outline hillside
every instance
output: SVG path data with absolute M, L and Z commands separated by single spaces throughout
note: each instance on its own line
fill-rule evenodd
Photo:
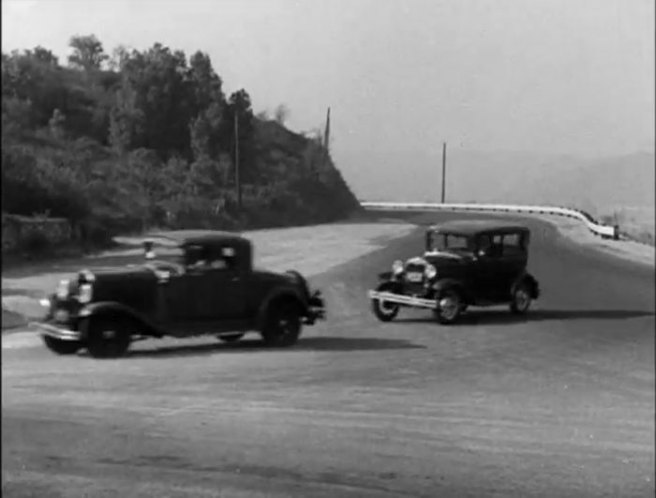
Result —
M 103 243 L 117 233 L 142 231 L 152 228 L 253 228 L 334 221 L 349 215 L 360 206 L 318 137 L 308 137 L 290 132 L 280 123 L 254 116 L 250 95 L 243 89 L 225 96 L 222 81 L 205 53 L 197 52 L 190 57 L 159 44 L 143 51 L 117 49 L 112 60 L 106 55 L 101 43 L 93 35 L 71 38 L 73 52 L 65 66 L 45 47 L 2 55 L 2 212 L 26 215 L 40 214 L 68 218 L 85 243 Z M 238 126 L 239 161 L 242 207 L 237 202 L 235 122 Z
M 447 150 L 447 202 L 489 202 L 565 204 L 596 212 L 605 212 L 622 205 L 654 209 L 654 153 L 641 153 L 597 159 L 584 158 L 570 155 L 551 155 L 525 152 L 466 151 L 455 148 Z M 439 202 L 441 185 L 441 154 L 413 151 L 382 155 L 374 151 L 355 155 L 353 160 L 358 170 L 348 177 L 361 198 L 369 200 L 410 200 Z
M 588 203 L 597 208 L 619 206 L 628 206 L 653 207 L 655 203 L 654 183 L 655 179 L 655 157 L 653 153 L 636 153 L 634 154 L 583 162 L 543 171 L 540 176 L 533 181 L 529 188 L 543 200 L 554 199 L 567 203 L 582 202 Z

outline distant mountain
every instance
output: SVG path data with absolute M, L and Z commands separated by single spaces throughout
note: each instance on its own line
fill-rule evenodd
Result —
M 655 206 L 655 153 L 635 153 L 629 155 L 584 162 L 576 167 L 567 169 L 561 167 L 544 171 L 529 187 L 542 202 L 552 200 L 568 204 L 582 203 L 598 209 L 604 206 L 651 207 Z
M 447 150 L 447 202 L 507 202 L 570 205 L 592 211 L 610 206 L 654 206 L 655 157 L 653 152 L 643 152 L 607 158 L 589 158 L 570 155 L 542 154 L 523 152 L 500 152 L 466 151 L 457 149 L 452 151 Z M 439 201 L 441 189 L 441 153 L 403 152 L 382 155 L 375 152 L 356 153 L 350 160 L 340 159 L 349 181 L 359 198 L 367 200 L 414 201 Z

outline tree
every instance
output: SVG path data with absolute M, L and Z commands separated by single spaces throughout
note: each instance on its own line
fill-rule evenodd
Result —
M 192 151 L 195 159 L 202 157 L 216 158 L 220 153 L 222 144 L 221 133 L 224 112 L 223 111 L 224 106 L 218 103 L 212 103 L 207 110 L 200 112 L 198 116 L 191 122 L 190 129 L 190 138 Z
M 144 119 L 143 112 L 137 107 L 136 102 L 137 94 L 127 82 L 116 92 L 115 101 L 110 112 L 109 135 L 109 144 L 120 154 L 127 152 L 133 147 L 144 126 Z
M 217 75 L 212 67 L 211 60 L 207 54 L 197 51 L 190 58 L 187 80 L 190 84 L 193 94 L 193 107 L 192 111 L 195 115 L 206 109 L 211 105 L 217 103 L 222 103 L 226 100 L 222 90 L 222 79 Z
M 82 36 L 78 35 L 70 38 L 69 45 L 73 50 L 73 54 L 68 57 L 69 66 L 87 71 L 96 70 L 100 70 L 103 64 L 109 57 L 105 53 L 102 43 L 93 35 Z
M 49 127 L 52 134 L 56 139 L 64 139 L 64 125 L 66 121 L 65 115 L 58 109 L 55 109 L 49 122 Z
M 1 127 L 4 150 L 4 141 L 7 137 L 19 135 L 29 130 L 32 112 L 32 106 L 30 100 L 22 100 L 12 96 L 2 96 L 2 125 Z
M 58 66 L 58 59 L 51 51 L 44 48 L 40 46 L 36 46 L 32 53 L 34 58 L 45 64 L 47 64 L 56 67 Z
M 157 42 L 153 47 L 144 52 L 133 51 L 124 63 L 122 71 L 123 78 L 122 86 L 135 92 L 134 107 L 139 110 L 143 118 L 143 126 L 135 137 L 133 146 L 155 150 L 163 159 L 177 153 L 190 154 L 189 124 L 193 115 L 191 111 L 189 85 L 186 79 L 188 69 L 184 52 L 173 51 Z
M 108 58 L 108 65 L 111 70 L 120 72 L 123 68 L 124 65 L 130 56 L 130 49 L 124 45 L 120 45 L 113 49 L 111 57 Z
M 58 108 L 68 116 L 70 106 L 75 103 L 75 98 L 62 70 L 54 61 L 54 57 L 48 50 L 38 47 L 34 51 L 28 50 L 22 52 L 14 51 L 8 56 L 4 56 L 2 62 L 2 98 L 14 97 L 20 100 L 31 102 L 31 109 L 30 122 L 39 127 L 47 126 L 54 110 Z

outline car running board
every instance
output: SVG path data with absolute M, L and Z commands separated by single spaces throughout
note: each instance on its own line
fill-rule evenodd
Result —
M 387 302 L 416 307 L 431 309 L 437 309 L 438 305 L 437 300 L 418 298 L 420 297 L 409 296 L 386 292 L 381 292 L 370 290 L 368 293 L 369 298 Z

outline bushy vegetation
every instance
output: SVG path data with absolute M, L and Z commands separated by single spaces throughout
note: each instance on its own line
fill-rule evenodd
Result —
M 117 234 L 159 228 L 239 228 L 327 222 L 344 217 L 359 206 L 318 137 L 307 137 L 290 132 L 283 125 L 288 109 L 280 107 L 274 120 L 254 116 L 250 97 L 244 89 L 224 96 L 222 81 L 205 53 L 197 52 L 190 57 L 157 43 L 145 52 L 118 47 L 110 58 L 94 35 L 71 38 L 72 53 L 64 67 L 50 51 L 41 47 L 2 55 L 2 212 L 25 215 L 44 214 L 68 218 L 85 241 L 102 242 Z M 235 116 L 238 124 L 240 177 L 243 185 L 243 209 L 238 209 L 235 184 Z

